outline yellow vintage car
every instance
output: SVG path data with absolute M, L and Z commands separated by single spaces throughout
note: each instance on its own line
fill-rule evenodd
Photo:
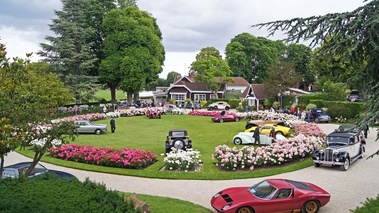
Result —
M 266 124 L 262 126 L 261 127 L 260 135 L 261 134 L 269 135 L 272 128 L 275 127 L 275 130 L 276 134 L 280 134 L 286 136 L 289 134 L 291 128 L 279 125 L 271 124 Z M 250 128 L 245 130 L 245 132 L 254 132 L 257 126 L 254 126 Z

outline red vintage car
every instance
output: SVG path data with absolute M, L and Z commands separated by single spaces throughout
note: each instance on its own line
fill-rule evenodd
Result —
M 211 204 L 213 208 L 219 212 L 226 213 L 257 213 L 280 212 L 293 212 L 314 213 L 318 212 L 319 208 L 327 204 L 330 199 L 330 194 L 323 189 L 311 183 L 297 181 L 285 179 L 266 179 L 250 187 L 236 187 L 224 189 L 216 194 L 211 198 Z
M 242 118 L 242 117 L 237 115 L 236 113 L 223 110 L 219 113 L 215 113 L 212 118 L 211 120 L 214 122 L 218 122 L 222 123 L 224 122 L 235 121 L 237 122 L 241 120 Z

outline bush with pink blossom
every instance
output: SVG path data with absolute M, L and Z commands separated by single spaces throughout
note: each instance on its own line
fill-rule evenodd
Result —
M 261 146 L 255 149 L 254 146 L 245 146 L 240 149 L 233 147 L 231 148 L 225 145 L 217 146 L 213 155 L 213 159 L 217 160 L 217 166 L 226 170 L 246 169 L 255 170 L 253 168 L 268 165 L 279 165 L 286 162 L 290 162 L 294 160 L 302 159 L 310 155 L 317 149 L 321 147 L 324 142 L 322 138 L 313 136 L 307 137 L 301 134 L 287 140 L 278 141 L 267 146 Z
M 138 150 L 136 149 L 134 150 L 127 148 L 120 150 L 113 148 L 101 148 L 81 145 L 75 144 L 68 144 L 58 147 L 54 147 L 49 149 L 51 157 L 72 161 L 89 164 L 113 167 L 135 169 L 142 169 L 147 167 L 151 165 L 157 161 L 158 156 L 150 151 Z

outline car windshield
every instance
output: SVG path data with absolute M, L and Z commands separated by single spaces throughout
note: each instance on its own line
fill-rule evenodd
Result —
M 253 195 L 259 198 L 264 199 L 270 199 L 275 193 L 277 189 L 265 180 L 257 184 L 252 186 L 249 190 Z
M 349 139 L 348 137 L 332 136 L 328 136 L 327 139 L 328 144 L 338 144 L 345 145 L 349 143 Z

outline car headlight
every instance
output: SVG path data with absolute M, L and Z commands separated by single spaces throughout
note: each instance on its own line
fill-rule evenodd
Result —
M 219 192 L 215 194 L 212 198 L 216 198 L 222 194 L 222 192 Z
M 224 211 L 225 210 L 226 210 L 232 206 L 232 204 L 228 204 L 224 206 L 220 209 Z

